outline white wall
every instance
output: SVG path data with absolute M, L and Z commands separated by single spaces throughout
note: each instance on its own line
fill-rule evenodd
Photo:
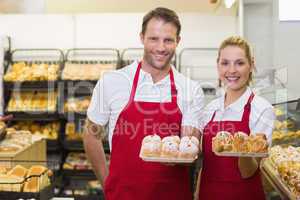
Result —
M 287 21 L 279 21 L 279 13 L 278 0 L 274 0 L 274 63 L 279 66 L 288 67 L 288 88 L 292 91 L 297 92 L 295 93 L 300 94 L 300 88 L 299 86 L 300 82 L 299 80 L 300 70 L 300 21 L 295 21 L 291 22 Z
M 78 47 L 107 47 L 116 48 L 141 47 L 139 36 L 143 13 L 133 13 L 129 14 L 123 13 L 109 13 L 105 14 L 69 15 L 0 15 L 0 25 L 1 23 L 0 35 L 10 35 L 12 39 L 13 48 L 59 48 L 64 49 Z M 180 16 L 182 23 L 182 40 L 179 48 L 190 47 L 217 47 L 222 40 L 229 35 L 236 34 L 237 27 L 236 17 L 232 16 L 223 16 L 203 15 L 195 13 L 182 13 Z

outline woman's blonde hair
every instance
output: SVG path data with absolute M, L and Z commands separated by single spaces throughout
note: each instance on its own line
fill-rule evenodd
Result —
M 219 62 L 220 55 L 222 50 L 227 47 L 230 46 L 236 46 L 244 50 L 247 60 L 251 67 L 255 70 L 254 61 L 254 57 L 253 57 L 250 45 L 245 39 L 239 36 L 231 36 L 223 41 L 220 46 L 218 52 L 217 62 Z M 254 73 L 250 72 L 249 78 L 247 82 L 247 86 L 248 85 L 253 81 L 253 74 Z M 219 78 L 219 86 L 221 86 L 221 81 Z

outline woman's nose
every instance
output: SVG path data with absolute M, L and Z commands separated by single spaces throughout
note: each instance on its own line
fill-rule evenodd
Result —
M 230 72 L 236 72 L 236 68 L 234 64 L 232 63 L 231 63 L 228 70 Z

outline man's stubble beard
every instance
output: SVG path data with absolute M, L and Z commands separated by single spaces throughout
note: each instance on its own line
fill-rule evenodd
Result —
M 162 67 L 156 65 L 155 62 L 152 61 L 155 59 L 152 59 L 150 53 L 145 53 L 144 58 L 147 63 L 152 67 L 158 70 L 164 71 L 162 70 L 164 70 L 170 66 L 171 62 L 172 59 L 175 54 L 175 52 L 173 52 L 166 61 Z

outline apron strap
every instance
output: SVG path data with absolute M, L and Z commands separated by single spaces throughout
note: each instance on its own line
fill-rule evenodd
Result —
M 248 99 L 247 103 L 244 107 L 243 115 L 242 117 L 242 121 L 249 121 L 251 109 L 251 103 L 253 100 L 254 96 L 255 96 L 253 92 L 252 92 Z
M 142 62 L 139 62 L 134 78 L 131 91 L 129 102 L 133 102 L 135 96 L 138 83 L 140 71 L 141 69 Z M 177 102 L 177 90 L 175 85 L 174 76 L 172 69 L 171 67 L 169 73 L 170 74 L 170 78 L 171 92 L 172 102 L 178 103 Z
M 175 83 L 174 76 L 172 68 L 170 68 L 170 73 L 169 71 L 170 77 L 171 92 L 172 102 L 177 104 L 177 91 Z

